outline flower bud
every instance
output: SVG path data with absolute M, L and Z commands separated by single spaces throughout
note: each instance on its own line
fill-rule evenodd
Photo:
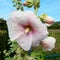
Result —
M 53 24 L 54 20 L 54 19 L 46 14 L 44 14 L 40 16 L 41 21 L 45 23 L 46 26 L 51 26 Z
M 25 0 L 23 4 L 25 6 L 27 6 L 27 2 Z
M 52 37 L 48 37 L 46 38 L 42 41 L 43 45 L 42 43 L 43 49 L 43 50 L 50 51 L 55 47 L 56 39 Z
M 43 20 L 48 24 L 53 24 L 54 20 L 52 17 L 48 16 Z

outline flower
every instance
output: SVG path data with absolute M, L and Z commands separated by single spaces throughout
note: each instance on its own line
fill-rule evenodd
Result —
M 43 50 L 50 51 L 55 47 L 55 45 L 56 39 L 52 37 L 49 37 L 45 38 L 43 41 L 42 39 L 42 44 L 41 42 L 43 49 Z
M 31 11 L 22 11 L 24 12 L 20 11 L 14 11 L 11 15 L 9 19 L 10 20 L 7 20 L 8 29 L 9 33 L 9 36 L 12 41 L 14 40 L 18 41 L 17 42 L 21 47 L 23 49 L 26 51 L 28 51 L 31 47 L 32 46 L 38 46 L 41 40 L 42 40 L 48 36 L 48 33 L 46 25 L 41 22 L 40 19 L 38 19 L 36 15 Z

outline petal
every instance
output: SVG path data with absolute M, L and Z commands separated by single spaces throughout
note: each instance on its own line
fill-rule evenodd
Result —
M 41 22 L 39 26 L 39 28 L 37 28 L 37 32 L 41 34 L 39 35 L 43 38 L 44 36 L 48 35 L 48 33 L 47 26 Z M 43 36 L 43 37 L 42 37 L 42 36 Z
M 32 42 L 32 37 L 29 33 L 29 35 L 26 35 L 25 33 L 23 34 L 17 39 L 16 40 L 17 42 L 21 47 L 23 49 L 26 51 L 27 51 L 31 48 Z
M 7 23 L 9 34 L 9 36 L 12 41 L 18 38 L 23 30 L 23 28 L 17 24 L 11 19 L 9 19 L 8 21 L 7 19 Z
M 46 43 L 48 47 L 43 47 L 44 50 L 46 50 L 50 51 L 55 47 L 56 39 L 52 37 L 48 37 L 44 39 L 43 42 L 45 45 Z
M 30 22 L 32 27 L 33 27 L 33 29 L 39 33 L 40 31 L 40 35 L 44 35 L 48 34 L 47 28 L 48 27 L 39 20 L 41 19 L 38 19 L 31 11 L 31 14 L 28 14 L 31 16 L 27 17 Z
M 37 40 L 35 42 L 35 39 L 32 43 L 33 48 L 34 47 L 39 46 L 40 42 L 41 41 Z
M 54 20 L 52 17 L 48 16 L 45 18 L 46 22 L 53 22 Z
M 33 12 L 28 13 L 30 12 L 28 12 L 27 17 L 28 20 L 35 31 L 36 32 L 32 32 L 32 36 L 33 44 L 31 45 L 36 46 L 40 44 L 38 42 L 44 38 L 47 37 L 48 33 L 47 28 L 47 26 L 41 22 Z M 30 16 L 29 17 L 29 15 L 30 15 Z
M 45 23 L 46 26 L 48 27 L 52 25 L 52 24 Z
M 32 46 L 39 46 L 41 40 L 42 40 L 48 36 L 49 35 L 42 35 L 41 37 L 39 33 L 35 33 L 32 37 L 33 42 L 32 40 Z
M 39 27 L 37 26 L 34 33 L 32 34 L 33 36 L 32 35 L 33 39 L 33 47 L 37 41 L 38 42 L 41 43 L 39 42 L 48 36 L 48 33 L 46 25 L 45 26 L 42 22 L 41 24 L 40 22 Z
M 28 22 L 26 14 L 27 16 L 28 14 L 27 15 L 28 12 L 23 11 L 25 12 L 19 11 L 15 11 L 11 14 L 10 18 L 15 22 L 20 25 L 27 25 Z

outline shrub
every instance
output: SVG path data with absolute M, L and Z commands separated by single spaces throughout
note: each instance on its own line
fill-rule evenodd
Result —
M 3 59 L 3 50 L 7 49 L 7 42 L 9 37 L 8 36 L 7 26 L 6 21 L 1 18 L 0 21 L 0 60 Z

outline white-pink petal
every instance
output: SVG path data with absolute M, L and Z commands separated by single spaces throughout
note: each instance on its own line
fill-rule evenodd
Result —
M 11 40 L 12 41 L 18 38 L 23 30 L 23 28 L 17 24 L 15 24 L 17 23 L 12 20 L 14 19 L 9 18 L 11 19 L 7 20 L 8 29 L 9 35 L 9 36 Z
M 54 37 L 48 37 L 46 38 L 42 41 L 46 44 L 48 45 L 46 46 L 50 46 L 45 48 L 43 46 L 44 51 L 45 50 L 51 51 L 55 46 L 56 40 Z
M 52 24 L 45 23 L 46 26 L 48 27 L 52 25 Z
M 46 37 L 48 36 L 47 26 L 40 21 L 40 19 L 38 19 L 36 15 L 31 12 L 27 14 L 27 17 L 35 31 L 35 32 L 30 34 L 32 34 L 32 41 L 33 39 L 32 44 L 34 46 L 38 46 L 40 42 L 40 40 L 41 40 Z M 29 15 L 30 15 L 30 16 L 29 17 Z M 38 44 L 38 42 L 39 42 L 39 43 Z
M 51 17 L 49 16 L 48 15 L 45 19 L 47 23 L 52 22 L 55 20 Z
M 11 14 L 10 18 L 15 22 L 20 25 L 20 24 L 24 24 L 22 23 L 26 24 L 27 20 L 25 15 L 24 12 L 20 11 L 15 11 Z
M 32 44 L 32 35 L 28 34 L 30 35 L 28 35 L 24 33 L 17 39 L 16 40 L 17 42 L 21 47 L 23 49 L 26 51 L 27 51 L 31 48 Z
M 52 17 L 48 16 L 47 16 L 44 21 L 47 22 L 45 24 L 46 26 L 50 26 L 54 23 L 54 19 Z

